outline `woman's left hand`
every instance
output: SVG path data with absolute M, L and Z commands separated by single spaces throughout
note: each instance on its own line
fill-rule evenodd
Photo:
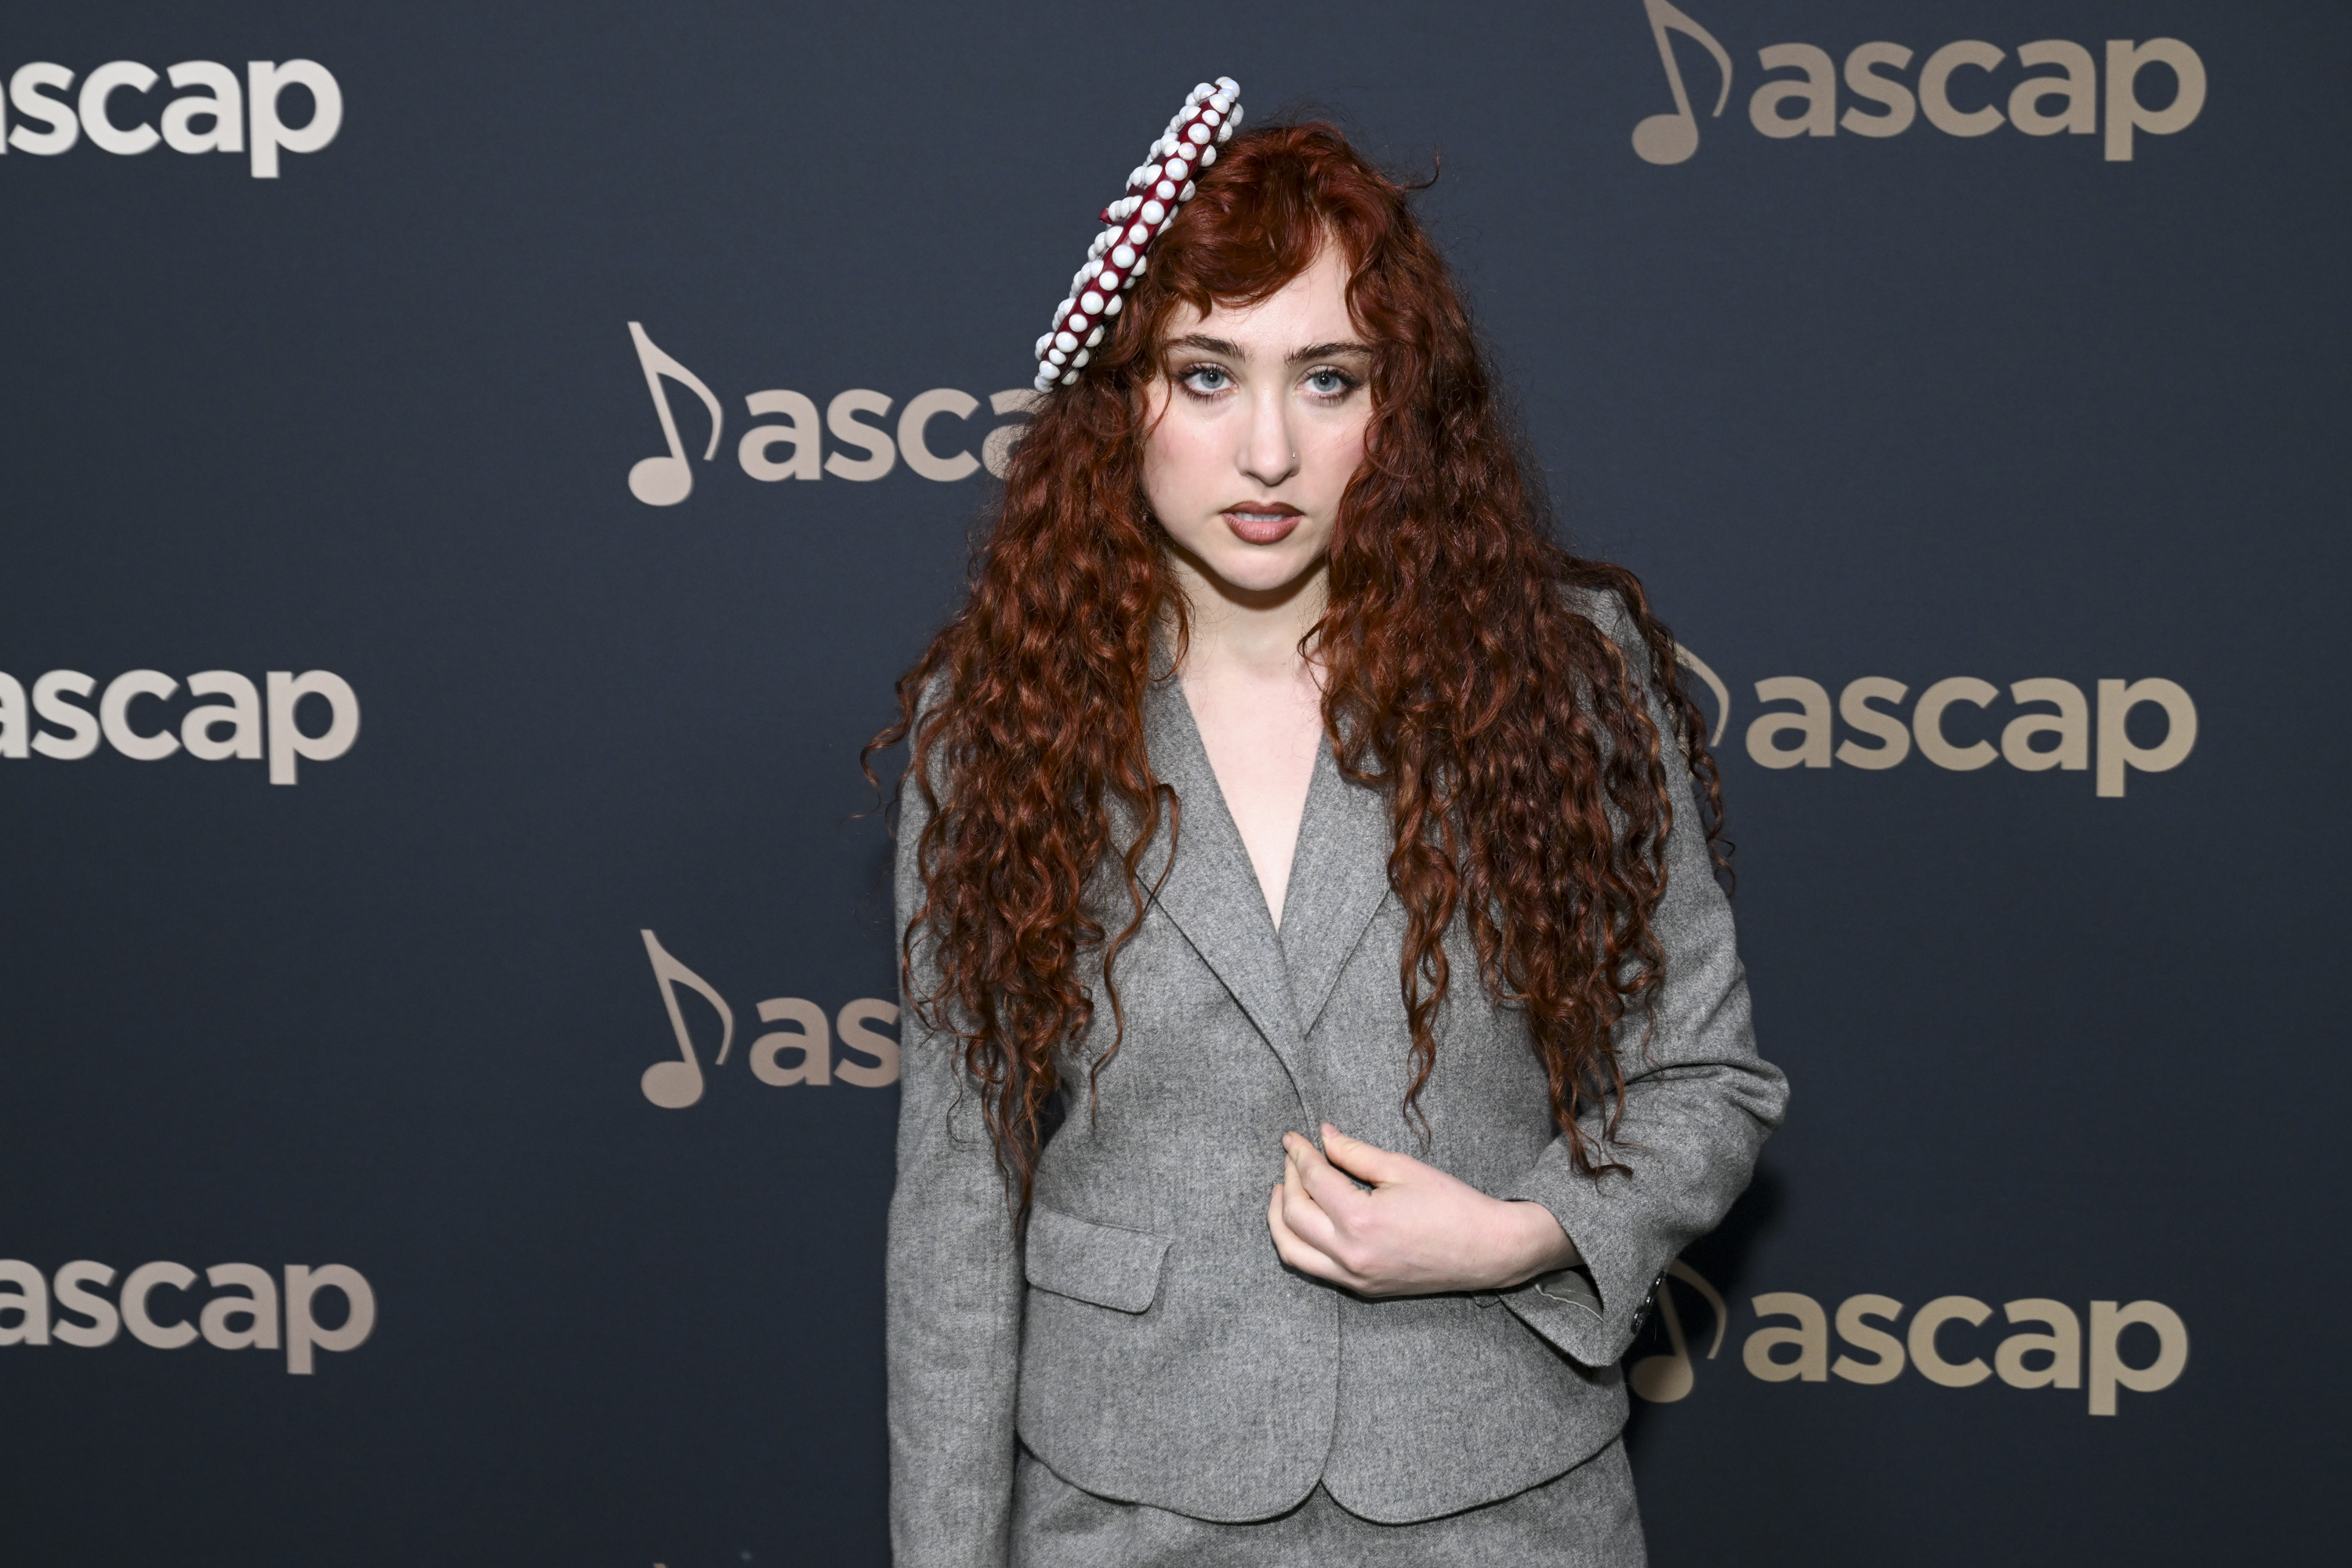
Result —
M 1286 1169 L 1269 1201 L 1268 1223 L 1278 1254 L 1288 1266 L 1369 1298 L 1502 1289 L 1579 1261 L 1581 1255 L 1548 1210 L 1533 1203 L 1498 1200 L 1421 1161 L 1350 1138 L 1326 1122 L 1321 1149 L 1297 1133 L 1285 1134 Z

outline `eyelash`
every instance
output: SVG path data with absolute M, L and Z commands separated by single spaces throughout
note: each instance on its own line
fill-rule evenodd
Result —
M 1334 391 L 1309 394 L 1320 401 L 1335 405 L 1344 401 L 1363 384 L 1360 379 L 1334 367 L 1325 366 L 1310 372 L 1302 379 L 1309 383 L 1327 377 L 1336 380 L 1340 385 Z M 1194 377 L 1204 375 L 1223 376 L 1230 383 L 1231 374 L 1222 365 L 1203 363 L 1182 370 L 1175 378 L 1177 384 L 1195 399 L 1209 400 L 1226 388 L 1204 390 L 1192 384 Z

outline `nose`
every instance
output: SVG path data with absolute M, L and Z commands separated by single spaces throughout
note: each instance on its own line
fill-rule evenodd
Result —
M 1299 465 L 1286 387 L 1263 385 L 1252 388 L 1242 429 L 1238 464 L 1241 473 L 1271 491 L 1297 474 Z

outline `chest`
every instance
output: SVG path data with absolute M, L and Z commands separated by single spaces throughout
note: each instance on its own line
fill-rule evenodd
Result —
M 1274 924 L 1279 925 L 1316 762 L 1324 740 L 1318 691 L 1307 680 L 1276 683 L 1187 678 L 1182 689 L 1222 799 L 1247 855 Z

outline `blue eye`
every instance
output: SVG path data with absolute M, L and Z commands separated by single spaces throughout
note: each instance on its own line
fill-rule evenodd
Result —
M 1334 369 L 1326 368 L 1311 373 L 1307 380 L 1309 390 L 1318 396 L 1337 397 L 1353 389 L 1357 384 L 1352 378 Z
M 1201 365 L 1186 370 L 1179 379 L 1194 392 L 1212 393 L 1221 390 L 1230 382 L 1230 375 L 1223 367 L 1213 365 Z

